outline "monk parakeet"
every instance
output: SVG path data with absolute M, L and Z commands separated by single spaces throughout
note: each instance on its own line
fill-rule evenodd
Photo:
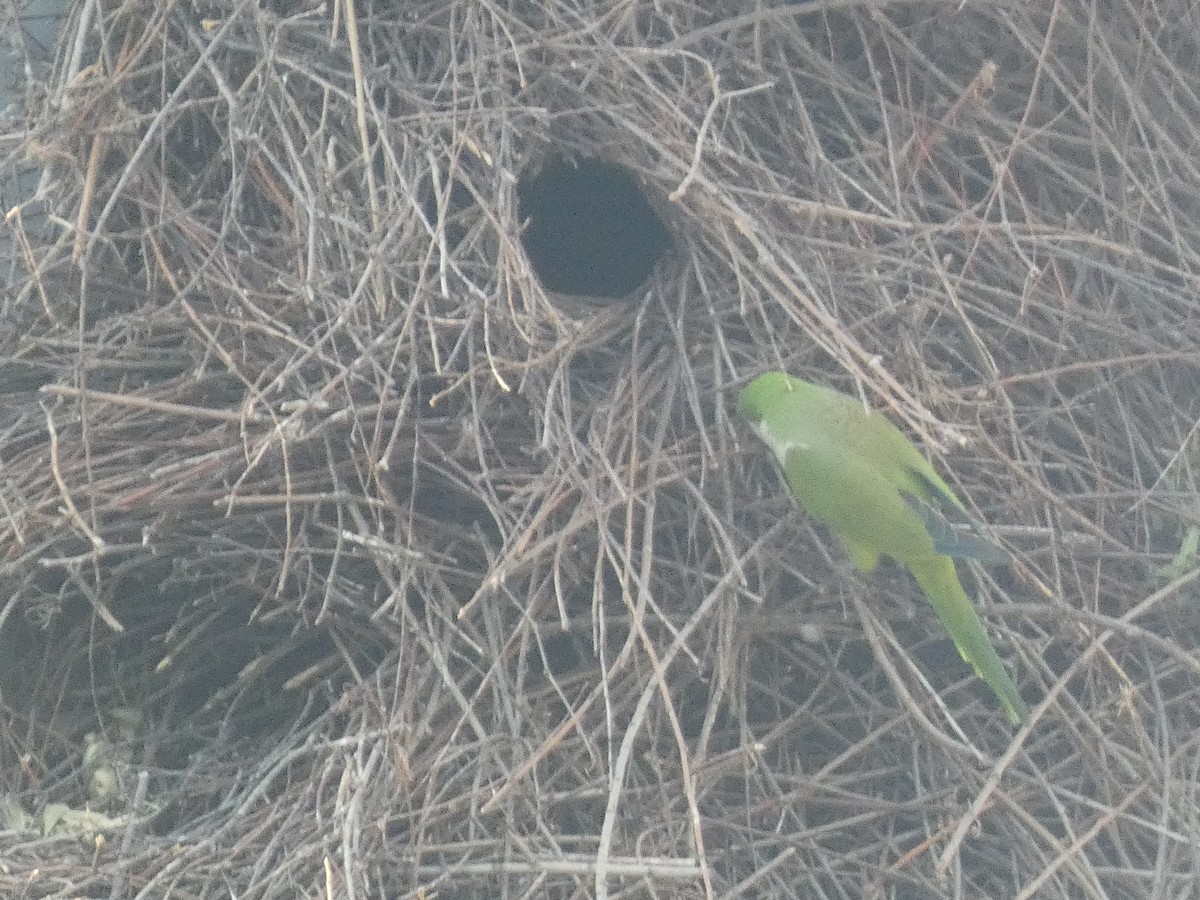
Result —
M 872 572 L 881 555 L 888 555 L 909 570 L 929 599 L 962 656 L 994 692 L 1014 726 L 1022 722 L 1028 713 L 1016 686 L 992 646 L 983 625 L 958 578 L 953 557 L 991 558 L 982 541 L 957 535 L 938 513 L 945 510 L 965 518 L 965 507 L 911 441 L 883 415 L 869 412 L 857 398 L 781 373 L 768 373 L 753 380 L 740 395 L 739 410 L 778 458 L 790 488 L 806 510 L 838 534 L 859 571 Z

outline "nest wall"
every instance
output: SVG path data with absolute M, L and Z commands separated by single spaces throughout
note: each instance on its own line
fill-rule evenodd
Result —
M 0 785 L 15 812 L 0 837 L 0 893 L 13 896 L 482 896 L 1182 896 L 1194 878 L 1197 686 L 1194 560 L 1179 551 L 1196 527 L 1195 432 L 1200 345 L 1195 44 L 1189 5 L 867 3 L 746 4 L 438 2 L 393 4 L 77 4 L 53 68 L 32 82 L 2 141 L 6 174 L 36 166 L 37 189 L 8 212 L 12 275 L 0 312 L 0 548 Z M 827 533 L 796 511 L 769 459 L 736 420 L 733 401 L 748 378 L 775 367 L 861 393 L 905 424 L 1015 555 L 1011 567 L 973 571 L 969 586 L 1037 711 L 1015 738 L 900 570 L 860 579 Z M 520 180 L 550 156 L 616 162 L 638 178 L 670 232 L 672 249 L 643 286 L 625 298 L 582 303 L 544 291 L 521 245 Z M 117 825 L 54 833 L 40 816 L 50 803 L 101 812 Z M 116 790 L 100 798 L 86 757 L 98 734 L 113 747 Z

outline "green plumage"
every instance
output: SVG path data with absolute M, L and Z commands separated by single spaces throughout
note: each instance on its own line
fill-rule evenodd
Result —
M 889 556 L 909 570 L 924 591 L 964 659 L 990 687 L 1015 725 L 1028 715 L 1017 688 L 991 644 L 984 627 L 959 580 L 951 555 L 982 556 L 968 540 L 954 549 L 934 525 L 937 507 L 965 518 L 967 510 L 912 442 L 884 416 L 868 411 L 858 399 L 781 373 L 768 373 L 752 381 L 741 394 L 739 410 L 778 457 L 789 486 L 803 507 L 840 536 L 857 568 L 870 573 L 883 555 Z

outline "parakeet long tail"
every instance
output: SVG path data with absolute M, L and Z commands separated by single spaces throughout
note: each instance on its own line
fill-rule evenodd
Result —
M 1028 715 L 1028 710 L 1021 697 L 1017 687 L 993 647 L 973 605 L 961 586 L 953 560 L 944 556 L 933 556 L 926 559 L 908 560 L 906 566 L 924 591 L 949 633 L 964 660 L 972 666 L 979 677 L 989 685 L 1014 725 L 1020 725 Z

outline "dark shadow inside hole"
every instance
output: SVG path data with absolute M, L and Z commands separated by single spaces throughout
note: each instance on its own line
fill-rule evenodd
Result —
M 543 287 L 563 293 L 614 299 L 627 295 L 646 280 L 654 266 L 671 244 L 667 229 L 647 199 L 634 173 L 621 165 L 591 157 L 575 161 L 555 156 L 536 170 L 523 175 L 518 186 L 520 219 L 524 225 L 521 242 Z

